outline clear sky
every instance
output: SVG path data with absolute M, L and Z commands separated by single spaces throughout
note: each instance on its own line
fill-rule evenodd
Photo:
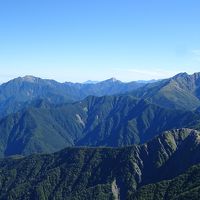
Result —
M 80 82 L 88 80 L 101 80 L 113 77 L 125 81 L 168 77 L 180 72 L 185 71 L 189 73 L 200 71 L 200 0 L 0 0 L 0 82 L 19 76 L 30 75 L 38 76 L 44 78 L 51 78 L 62 82 L 67 81 Z

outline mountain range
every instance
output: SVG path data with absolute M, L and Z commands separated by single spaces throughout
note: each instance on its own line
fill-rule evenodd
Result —
M 53 80 L 43 79 L 31 76 L 26 76 L 24 77 L 19 77 L 1 85 L 0 86 L 0 118 L 17 111 L 20 110 L 26 106 L 31 102 L 40 99 L 46 100 L 54 104 L 59 104 L 67 102 L 74 102 L 83 99 L 89 95 L 100 96 L 116 94 L 120 93 L 121 94 L 126 92 L 131 91 L 146 84 L 134 81 L 128 83 L 124 83 L 113 78 L 94 84 L 88 83 L 90 84 L 84 83 L 85 84 L 77 83 L 73 83 L 69 82 L 61 83 Z
M 0 86 L 0 118 L 7 116 L 7 115 L 18 111 L 28 106 L 33 101 L 40 99 L 46 100 L 53 104 L 59 104 L 69 102 L 75 102 L 83 99 L 91 95 L 96 96 L 100 96 L 120 94 L 125 94 L 127 93 L 137 98 L 142 98 L 161 106 L 173 109 L 181 109 L 194 110 L 200 107 L 200 73 L 196 73 L 192 75 L 188 75 L 187 73 L 181 73 L 171 78 L 155 81 L 135 81 L 127 83 L 122 82 L 113 78 L 104 81 L 93 83 L 73 83 L 69 82 L 61 83 L 53 80 L 43 79 L 31 76 L 19 77 L 1 85 Z
M 151 139 L 158 134 L 164 131 L 183 127 L 200 129 L 200 113 L 196 112 L 179 110 L 170 110 L 150 103 L 146 100 L 135 99 L 134 97 L 122 95 L 111 96 L 97 97 L 91 96 L 81 101 L 71 104 L 70 103 L 57 106 L 53 106 L 45 101 L 41 101 L 29 108 L 10 115 L 4 118 L 0 121 L 0 156 L 8 156 L 17 154 L 26 155 L 45 152 L 46 153 L 54 152 L 68 146 L 105 146 L 116 147 L 129 145 L 143 143 Z
M 131 94 L 136 97 L 146 99 L 153 103 L 157 104 L 161 106 L 173 109 L 182 109 L 193 110 L 197 109 L 200 105 L 200 73 L 195 73 L 191 75 L 189 75 L 186 73 L 181 73 L 171 78 L 162 80 L 154 83 L 148 84 L 132 92 Z
M 63 83 L 31 76 L 20 77 L 0 85 L 0 200 L 24 199 L 59 200 L 63 199 L 76 200 L 88 199 L 95 200 L 119 199 L 142 200 L 165 200 L 200 199 L 200 193 L 200 105 L 200 73 L 189 75 L 185 73 L 180 73 L 173 77 L 166 79 L 154 81 L 136 81 L 128 83 L 124 83 L 113 78 L 100 82 L 73 83 L 67 82 Z

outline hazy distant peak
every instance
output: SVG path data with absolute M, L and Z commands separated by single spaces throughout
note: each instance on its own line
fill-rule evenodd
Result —
M 115 78 L 113 77 L 109 79 L 109 80 L 113 82 L 120 81 Z
M 157 79 L 159 80 L 153 79 L 151 80 L 139 80 L 135 82 L 140 83 L 145 83 L 143 84 L 149 83 L 153 83 L 161 80 L 163 79 Z
M 121 81 L 113 77 L 102 81 L 95 81 L 89 80 L 83 83 L 84 84 L 99 84 L 110 83 L 108 84 L 112 83 L 110 84 L 115 83 L 121 83 Z
M 174 78 L 178 78 L 190 76 L 185 72 L 181 72 L 183 73 L 179 73 L 174 76 Z
M 29 75 L 27 75 L 23 77 L 19 77 L 24 81 L 31 82 L 34 82 L 39 79 L 39 78 Z
M 122 82 L 118 80 L 117 79 L 113 77 L 104 81 L 103 82 L 115 83 L 116 82 Z
M 82 83 L 85 84 L 95 84 L 99 82 L 100 81 L 95 81 L 89 80 Z

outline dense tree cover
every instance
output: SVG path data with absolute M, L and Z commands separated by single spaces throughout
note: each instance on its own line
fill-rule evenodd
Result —
M 65 104 L 58 106 L 53 106 L 45 101 L 41 101 L 35 102 L 35 105 L 15 114 L 10 115 L 0 121 L 0 157 L 18 154 L 24 155 L 28 155 L 32 153 L 53 152 L 57 151 L 68 146 L 111 146 L 115 147 L 143 143 L 164 131 L 176 128 L 191 127 L 199 128 L 200 114 L 199 112 L 176 110 L 176 111 L 160 107 L 156 105 L 152 104 L 145 100 L 136 99 L 130 96 L 122 95 L 111 96 L 97 97 L 91 96 L 81 101 L 71 104 Z
M 195 165 L 188 170 L 182 174 L 170 180 L 167 180 L 152 184 L 146 185 L 140 188 L 136 193 L 132 195 L 132 199 L 135 200 L 162 200 L 166 199 L 173 200 L 195 200 L 200 199 L 200 165 L 198 164 L 199 165 Z
M 52 80 L 45 80 L 29 76 L 12 80 L 0 86 L 0 157 L 13 156 L 0 160 L 0 199 L 36 199 L 53 200 L 68 199 L 72 200 L 97 199 L 125 199 L 136 200 L 149 199 L 153 200 L 160 199 L 199 199 L 200 189 L 199 179 L 200 147 L 200 132 L 187 128 L 200 129 L 200 72 L 190 75 L 183 73 L 171 78 L 147 84 L 135 82 L 125 83 L 112 79 L 94 84 L 59 83 Z M 69 147 L 56 153 L 48 154 L 37 154 L 26 157 L 22 156 L 34 153 L 54 152 L 67 146 L 88 146 L 86 147 Z M 109 148 L 125 146 L 121 148 Z M 131 144 L 141 144 L 131 146 Z
M 33 153 L 50 152 L 54 152 L 68 146 L 126 146 L 132 144 L 144 143 L 164 131 L 183 127 L 199 129 L 200 114 L 198 109 L 200 73 L 189 75 L 183 73 L 168 79 L 147 84 L 143 87 L 138 83 L 134 82 L 126 84 L 112 79 L 94 84 L 80 84 L 64 83 L 62 84 L 52 80 L 46 80 L 29 76 L 15 79 L 7 83 L 0 86 L 0 105 L 4 110 L 2 110 L 2 115 L 14 112 L 20 109 L 20 111 L 5 117 L 0 120 L 0 157 L 18 154 L 27 155 Z M 71 103 L 60 105 L 60 103 L 77 99 L 81 99 L 90 94 L 98 95 L 113 94 L 132 90 L 137 89 L 129 95 L 118 95 L 98 97 L 90 96 L 75 103 Z M 133 95 L 145 99 L 136 99 Z M 182 110 L 174 110 L 174 108 L 182 108 Z M 197 109 L 193 111 L 189 111 L 186 109 Z M 150 103 L 151 101 L 159 105 Z
M 181 129 L 168 132 L 143 145 L 120 148 L 68 148 L 54 154 L 38 155 L 32 155 L 24 158 L 19 157 L 5 158 L 0 161 L 0 199 L 28 199 L 39 199 L 43 200 L 52 199 L 58 200 L 65 199 L 75 200 L 80 199 L 135 199 L 152 199 L 153 194 L 162 196 L 165 190 L 170 191 L 169 197 L 175 198 L 178 191 L 183 191 L 183 183 L 186 184 L 186 192 L 193 191 L 197 193 L 199 185 L 199 175 L 195 176 L 194 170 L 198 171 L 199 166 L 196 166 L 185 172 L 189 167 L 200 162 L 200 148 L 199 141 L 200 133 L 189 129 Z M 173 174 L 169 171 L 173 164 Z M 168 179 L 169 181 L 159 182 L 159 181 Z M 182 154 L 186 155 L 183 160 Z M 188 195 L 186 194 L 180 193 L 180 195 Z M 195 195 L 193 199 L 197 199 Z M 155 184 L 150 183 L 160 182 Z M 182 173 L 184 175 L 178 176 Z

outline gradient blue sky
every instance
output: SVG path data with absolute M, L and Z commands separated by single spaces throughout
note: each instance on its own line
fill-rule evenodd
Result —
M 157 79 L 171 76 L 179 72 L 185 71 L 189 73 L 200 71 L 200 0 L 0 0 L 0 82 L 19 76 L 30 75 L 38 76 L 44 78 L 51 78 L 62 82 L 65 81 L 81 82 L 89 79 L 96 80 L 101 80 L 114 77 L 123 81 L 127 81 L 143 79 Z

